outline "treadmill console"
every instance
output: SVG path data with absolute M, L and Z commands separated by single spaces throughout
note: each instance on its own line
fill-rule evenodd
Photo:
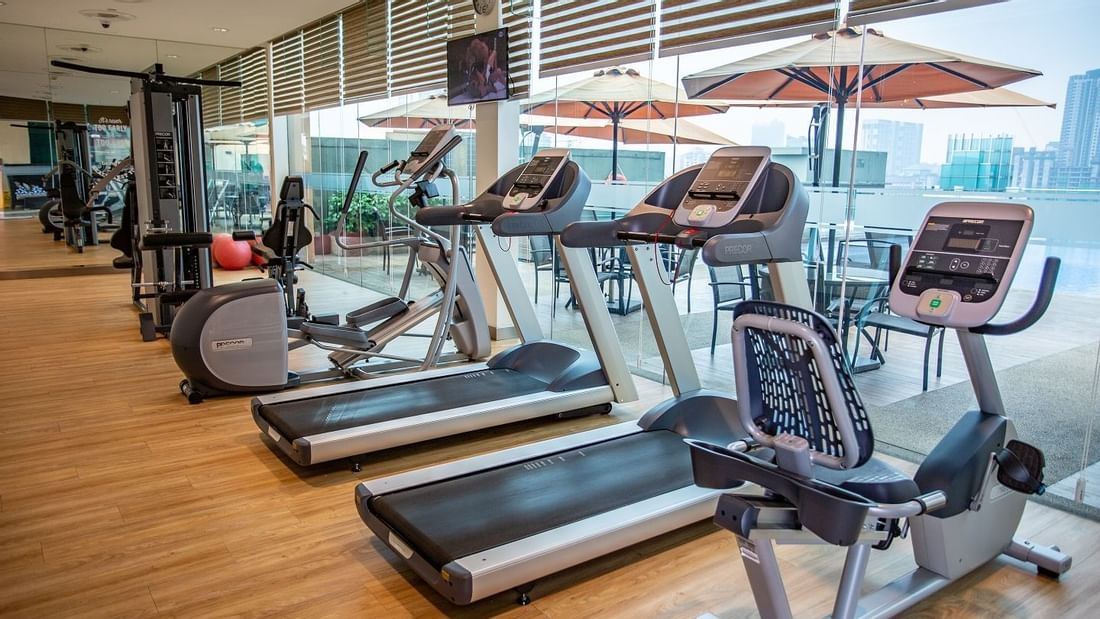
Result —
M 725 147 L 714 152 L 699 173 L 673 216 L 674 222 L 680 226 L 692 228 L 719 228 L 730 225 L 738 214 L 755 186 L 764 176 L 770 164 L 770 149 L 766 147 Z
M 1026 245 L 1033 221 L 1032 209 L 1024 205 L 980 203 L 944 203 L 936 206 L 928 213 L 914 241 L 903 268 L 891 290 L 890 306 L 897 313 L 923 322 L 957 328 L 975 327 L 989 322 L 1001 307 Z
M 524 168 L 508 192 L 503 202 L 503 208 L 514 211 L 527 211 L 540 205 L 543 196 L 551 183 L 569 161 L 570 154 L 568 149 L 546 149 L 538 152 Z
M 433 127 L 417 146 L 413 148 L 409 157 L 401 168 L 401 172 L 408 175 L 414 175 L 420 172 L 420 168 L 428 161 L 432 159 L 438 152 L 447 146 L 456 135 L 456 131 L 453 125 L 445 124 Z

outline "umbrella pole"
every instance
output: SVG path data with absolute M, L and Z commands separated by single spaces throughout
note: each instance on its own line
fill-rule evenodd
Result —
M 533 128 L 534 137 L 531 154 L 531 159 L 537 153 L 543 131 L 543 126 Z
M 832 175 L 832 187 L 839 187 L 840 177 L 841 153 L 843 135 L 844 115 L 846 101 L 842 99 L 838 103 L 837 109 L 836 128 L 836 133 L 834 151 Z
M 612 164 L 610 183 L 614 185 L 617 180 L 618 139 L 619 121 L 618 115 L 613 115 L 612 118 L 613 133 Z

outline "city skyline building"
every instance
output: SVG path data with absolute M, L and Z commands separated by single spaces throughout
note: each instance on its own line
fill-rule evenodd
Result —
M 1100 188 L 1100 68 L 1070 77 L 1067 83 L 1060 138 L 1051 185 L 1058 188 L 1073 189 Z
M 886 174 L 890 177 L 900 175 L 904 170 L 920 163 L 923 137 L 923 124 L 881 119 L 865 120 L 861 126 L 862 149 L 887 153 Z
M 952 134 L 948 138 L 946 163 L 941 166 L 940 187 L 945 190 L 982 191 L 1005 191 L 1009 185 L 1013 152 L 1012 147 L 1013 136 L 1008 135 L 988 136 L 958 135 Z

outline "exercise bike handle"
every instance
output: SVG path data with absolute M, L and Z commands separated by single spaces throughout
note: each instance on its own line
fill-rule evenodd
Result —
M 1045 261 L 1040 281 L 1035 298 L 1028 310 L 1022 315 L 1010 322 L 998 324 L 987 324 L 968 329 L 973 333 L 985 335 L 1009 335 L 1017 333 L 1031 327 L 1045 314 L 1053 297 L 1061 261 L 1056 257 L 1048 257 Z

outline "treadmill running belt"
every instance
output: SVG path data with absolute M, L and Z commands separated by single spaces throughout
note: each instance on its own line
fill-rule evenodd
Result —
M 540 392 L 546 388 L 548 383 L 511 369 L 502 368 L 484 370 L 334 395 L 285 402 L 264 406 L 259 414 L 284 437 L 292 441 L 299 438 L 444 410 Z
M 421 553 L 437 569 L 451 561 L 693 484 L 690 451 L 679 434 L 665 429 L 634 434 L 572 450 L 373 498 L 369 509 Z

